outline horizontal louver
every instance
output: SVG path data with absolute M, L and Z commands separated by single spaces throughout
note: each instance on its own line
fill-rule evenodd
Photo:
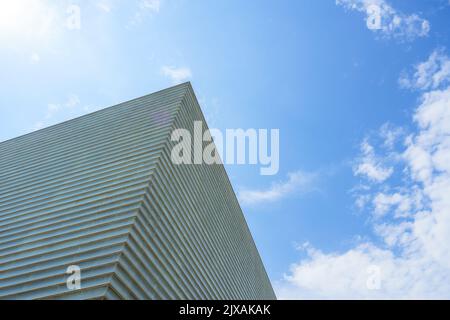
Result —
M 193 130 L 193 120 L 204 120 L 190 84 L 183 84 L 26 135 L 0 143 L 0 299 L 208 299 L 230 298 L 237 299 L 275 298 L 273 292 L 248 228 L 223 166 L 191 165 L 176 166 L 170 160 L 170 133 L 176 126 Z M 67 277 L 66 270 L 69 265 L 79 265 L 82 273 L 82 290 L 69 290 L 66 285 Z

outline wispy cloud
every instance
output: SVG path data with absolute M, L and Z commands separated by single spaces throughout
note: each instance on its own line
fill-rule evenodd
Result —
M 31 131 L 37 130 L 49 125 L 54 122 L 55 118 L 59 118 L 57 120 L 64 120 L 69 116 L 76 114 L 79 115 L 80 113 L 87 112 L 88 108 L 80 109 L 80 99 L 76 94 L 72 94 L 68 96 L 66 101 L 62 103 L 51 103 L 47 105 L 46 115 L 44 119 L 35 123 Z M 61 117 L 57 117 L 58 115 L 62 115 L 62 118 Z
M 44 119 L 36 122 L 30 130 L 33 131 L 41 129 L 53 123 L 57 115 L 70 111 L 73 112 L 77 108 L 78 108 L 80 104 L 80 100 L 76 94 L 71 94 L 64 103 L 48 103 L 46 113 Z
M 447 85 L 450 81 L 450 58 L 445 53 L 443 49 L 438 49 L 433 52 L 426 61 L 423 62 L 416 65 L 413 73 L 403 72 L 399 80 L 400 86 L 405 88 L 425 90 L 430 89 L 435 89 Z
M 423 93 L 420 105 L 416 108 L 413 116 L 415 128 L 396 150 L 399 156 L 394 170 L 401 175 L 401 179 L 385 180 L 386 174 L 381 174 L 380 180 L 384 184 L 368 184 L 372 187 L 363 189 L 364 205 L 371 218 L 370 222 L 375 234 L 382 244 L 375 244 L 369 241 L 362 241 L 348 251 L 327 253 L 308 245 L 302 247 L 306 252 L 307 258 L 295 263 L 283 280 L 277 284 L 278 297 L 283 298 L 364 298 L 384 299 L 391 298 L 450 298 L 450 90 L 450 86 Z M 392 152 L 380 143 L 378 154 L 390 161 Z M 429 79 L 435 79 L 442 68 L 434 68 L 435 72 L 429 74 Z M 367 174 L 367 180 L 373 180 L 371 176 Z M 433 84 L 426 88 L 435 88 Z
M 138 0 L 137 4 L 137 8 L 135 13 L 130 22 L 130 25 L 137 25 L 141 23 L 144 19 L 145 17 L 150 16 L 154 14 L 158 14 L 159 13 L 161 8 L 162 2 L 161 0 Z
M 384 37 L 408 40 L 412 40 L 418 37 L 423 37 L 428 35 L 430 29 L 430 25 L 428 21 L 420 17 L 416 14 L 412 14 L 408 15 L 400 12 L 395 9 L 384 0 L 336 0 L 336 4 L 344 7 L 349 10 L 353 10 L 364 13 L 366 16 L 366 23 L 368 28 Z
M 420 192 L 415 193 L 410 190 L 404 193 L 396 192 L 387 193 L 381 192 L 377 194 L 373 197 L 373 204 L 374 210 L 373 214 L 375 218 L 380 218 L 391 212 L 392 212 L 394 218 L 401 218 L 408 217 L 412 211 L 423 207 L 423 198 Z
M 46 120 L 48 120 L 52 118 L 59 112 L 76 108 L 80 103 L 80 100 L 78 96 L 74 94 L 72 94 L 68 97 L 67 101 L 61 104 L 48 104 L 47 111 Z
M 396 145 L 399 142 L 400 138 L 404 137 L 405 133 L 405 132 L 404 128 L 395 126 L 390 123 L 385 123 L 385 124 L 381 126 L 380 130 L 379 135 L 382 140 L 382 143 L 385 148 L 389 150 L 392 150 Z
M 253 190 L 245 189 L 239 190 L 238 197 L 243 205 L 256 205 L 270 202 L 274 202 L 295 194 L 300 194 L 316 190 L 315 181 L 316 183 L 317 174 L 300 171 L 288 173 L 288 178 L 286 181 L 275 183 L 270 187 L 266 189 Z
M 161 3 L 160 0 L 141 0 L 140 3 L 140 7 L 144 10 L 148 10 L 152 12 L 158 13 L 160 10 Z
M 385 181 L 391 176 L 393 172 L 393 168 L 387 166 L 383 164 L 383 160 L 376 156 L 373 146 L 369 144 L 370 143 L 365 139 L 361 145 L 361 150 L 362 156 L 357 160 L 357 164 L 354 168 L 355 175 L 362 176 L 368 178 L 372 181 L 380 183 Z
M 165 66 L 161 67 L 161 72 L 164 76 L 169 78 L 172 82 L 172 83 L 177 84 L 184 82 L 192 78 L 192 73 L 190 68 L 186 67 L 180 67 L 178 68 L 174 66 Z
M 112 9 L 112 5 L 110 1 L 111 0 L 100 0 L 96 2 L 96 5 L 99 10 L 105 13 L 110 13 Z

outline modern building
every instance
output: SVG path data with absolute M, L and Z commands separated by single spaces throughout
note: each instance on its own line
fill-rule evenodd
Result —
M 176 165 L 171 160 L 171 150 L 174 145 L 170 137 L 174 128 L 184 128 L 192 131 L 194 120 L 205 121 L 190 84 L 186 83 L 0 143 L 0 299 L 276 299 L 273 290 L 242 212 L 223 165 Z M 75 286 L 78 275 L 80 287 Z

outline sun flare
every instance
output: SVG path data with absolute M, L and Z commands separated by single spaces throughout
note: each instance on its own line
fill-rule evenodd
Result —
M 10 38 L 27 37 L 35 37 L 45 35 L 50 29 L 53 18 L 52 11 L 44 0 L 0 0 L 0 35 Z

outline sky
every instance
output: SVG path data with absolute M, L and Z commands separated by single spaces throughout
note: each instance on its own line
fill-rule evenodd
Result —
M 277 296 L 284 299 L 450 298 L 450 0 L 323 0 L 319 1 L 157 0 L 18 0 L 12 1 L 0 0 L 0 142 L 5 140 L 186 81 L 191 81 L 210 127 L 221 129 L 280 129 L 280 168 L 277 175 L 262 176 L 257 165 L 225 165 Z

